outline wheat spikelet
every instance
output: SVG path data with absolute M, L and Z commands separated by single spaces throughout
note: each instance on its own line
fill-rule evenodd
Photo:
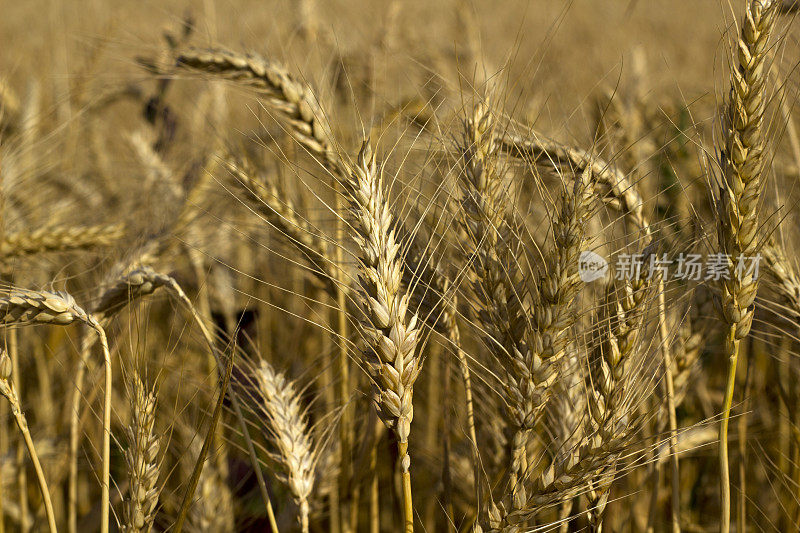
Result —
M 138 376 L 134 376 L 131 403 L 133 418 L 127 429 L 129 444 L 125 457 L 130 483 L 129 492 L 125 507 L 123 531 L 134 533 L 146 533 L 150 531 L 155 517 L 155 509 L 158 502 L 158 486 L 159 467 L 157 460 L 160 447 L 160 438 L 154 434 L 156 398 L 152 391 L 148 391 Z
M 361 250 L 360 256 L 363 273 L 360 288 L 366 305 L 365 312 L 370 321 L 364 329 L 371 352 L 368 365 L 378 385 L 376 402 L 382 419 L 397 435 L 400 442 L 407 442 L 413 415 L 411 393 L 420 369 L 420 361 L 416 353 L 416 344 L 419 333 L 416 314 L 408 319 L 408 295 L 401 293 L 402 262 L 398 255 L 401 244 L 395 241 L 393 220 L 383 193 L 380 172 L 370 145 L 364 142 L 350 180 L 347 184 L 351 211 L 355 221 L 355 239 Z
M 462 144 L 459 148 L 463 169 L 460 182 L 461 194 L 462 229 L 475 251 L 469 265 L 472 290 L 486 307 L 478 312 L 477 317 L 485 331 L 487 345 L 503 360 L 518 360 L 522 363 L 510 365 L 510 381 L 506 383 L 506 392 L 510 398 L 515 425 L 519 427 L 530 427 L 534 422 L 540 403 L 529 396 L 536 390 L 536 383 L 543 381 L 532 374 L 529 365 L 525 364 L 531 357 L 524 335 L 528 327 L 523 294 L 518 293 L 520 275 L 508 244 L 510 230 L 503 205 L 505 198 L 503 183 L 497 168 L 497 147 L 493 140 L 493 118 L 487 106 L 477 105 L 470 119 L 466 121 Z
M 30 291 L 24 290 L 13 290 L 0 298 L 0 322 L 7 325 L 16 324 L 30 324 L 34 323 L 43 324 L 68 325 L 77 322 L 89 323 L 94 320 L 81 308 L 77 304 L 72 296 L 63 292 Z
M 0 256 L 3 260 L 23 256 L 51 252 L 61 252 L 77 250 L 86 250 L 101 247 L 113 246 L 124 236 L 124 227 L 118 224 L 81 227 L 66 227 L 44 228 L 29 232 L 19 232 L 5 235 L 0 243 Z
M 751 0 L 748 5 L 741 36 L 737 43 L 738 67 L 732 71 L 731 101 L 729 105 L 729 127 L 726 133 L 726 144 L 722 162 L 724 182 L 719 191 L 718 214 L 719 226 L 718 230 L 720 250 L 729 255 L 734 266 L 741 257 L 755 256 L 757 249 L 758 206 L 760 197 L 764 159 L 763 155 L 764 145 L 762 126 L 766 97 L 765 93 L 767 48 L 775 17 L 775 2 L 762 0 Z M 749 277 L 733 276 L 722 287 L 722 304 L 724 319 L 737 330 L 730 342 L 738 341 L 749 333 L 753 312 L 752 304 L 756 296 L 757 280 Z
M 546 259 L 545 272 L 539 281 L 533 304 L 533 326 L 530 336 L 530 348 L 551 368 L 550 372 L 555 373 L 560 371 L 568 340 L 567 332 L 575 322 L 574 302 L 583 285 L 578 275 L 579 256 L 585 243 L 585 227 L 592 210 L 591 171 L 589 166 L 582 173 L 576 176 L 572 190 L 567 189 L 562 192 L 560 205 L 552 224 L 553 250 Z M 545 403 L 552 392 L 547 385 L 543 392 Z M 545 383 L 552 382 L 550 377 Z
M 306 417 L 300 403 L 300 398 L 293 384 L 281 374 L 276 372 L 266 361 L 262 361 L 255 374 L 259 386 L 258 393 L 262 401 L 258 407 L 265 413 L 269 432 L 278 450 L 276 460 L 284 470 L 284 478 L 299 508 L 301 529 L 304 533 L 308 533 L 309 523 L 309 500 L 314 484 L 314 471 L 316 459 L 312 441 L 308 433 Z
M 103 292 L 93 309 L 93 315 L 101 320 L 106 321 L 123 307 L 132 301 L 153 293 L 159 288 L 172 285 L 172 278 L 166 275 L 158 273 L 148 266 L 142 266 L 135 269 L 119 278 Z

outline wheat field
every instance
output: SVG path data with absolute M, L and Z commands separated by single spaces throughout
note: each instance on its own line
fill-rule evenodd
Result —
M 0 532 L 132 532 L 613 532 L 800 531 L 800 190 L 799 37 L 794 0 L 564 0 L 327 1 L 173 0 L 166 2 L 0 1 L 0 453 Z

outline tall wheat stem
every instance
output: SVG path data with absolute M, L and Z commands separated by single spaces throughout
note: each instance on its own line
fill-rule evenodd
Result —
M 22 532 L 28 531 L 30 521 L 29 512 L 27 480 L 27 473 L 24 464 L 24 452 L 22 447 L 18 447 L 16 454 L 17 471 L 18 501 L 20 509 L 20 528 Z M 8 352 L 11 358 L 13 370 L 12 378 L 13 383 L 19 394 L 21 394 L 21 377 L 19 364 L 18 343 L 18 332 L 14 329 L 10 329 L 7 334 Z
M 380 533 L 380 518 L 379 495 L 379 482 L 377 470 L 377 456 L 379 437 L 376 430 L 372 429 L 373 434 L 370 449 L 370 476 L 369 517 L 369 533 Z
M 99 323 L 94 319 L 90 317 L 90 327 L 96 331 L 103 352 L 105 384 L 103 418 L 103 437 L 102 460 L 101 499 L 102 510 L 101 515 L 101 533 L 108 533 L 109 529 L 110 511 L 110 451 L 111 429 L 112 389 L 112 369 L 109 349 L 105 332 Z
M 736 272 L 720 284 L 722 317 L 728 328 L 725 345 L 728 362 L 728 376 L 723 405 L 723 413 L 719 435 L 721 482 L 720 531 L 726 533 L 730 531 L 730 489 L 728 447 L 728 428 L 735 384 L 740 341 L 748 335 L 751 326 L 758 283 L 754 272 L 740 271 L 738 265 L 743 261 L 754 256 L 758 250 L 757 236 L 759 203 L 764 169 L 764 145 L 763 116 L 766 105 L 767 58 L 770 35 L 775 23 L 778 3 L 769 0 L 749 0 L 739 38 L 736 44 L 737 66 L 731 70 L 731 91 L 722 157 L 723 178 L 717 197 L 719 249 L 728 256 L 728 265 L 737 267 Z
M 734 392 L 736 376 L 736 372 L 739 350 L 739 341 L 736 337 L 736 326 L 732 325 L 728 330 L 726 337 L 726 349 L 728 353 L 728 372 L 723 405 L 723 416 L 720 427 L 719 436 L 720 449 L 719 454 L 721 498 L 720 532 L 728 533 L 730 529 L 730 482 L 728 448 L 728 427 Z

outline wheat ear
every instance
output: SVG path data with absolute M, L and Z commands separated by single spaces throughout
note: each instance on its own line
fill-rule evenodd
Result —
M 160 446 L 160 439 L 154 432 L 156 405 L 156 398 L 153 392 L 147 390 L 137 374 L 133 379 L 133 387 L 131 400 L 132 420 L 127 429 L 129 444 L 125 457 L 130 483 L 129 493 L 125 508 L 125 524 L 122 530 L 132 533 L 149 533 L 155 517 L 155 510 L 158 500 L 158 489 L 157 485 L 159 473 L 157 458 Z
M 592 441 L 591 446 L 598 449 L 624 436 L 628 426 L 625 402 L 626 383 L 629 379 L 628 363 L 638 344 L 638 338 L 643 328 L 644 309 L 651 282 L 647 272 L 643 268 L 639 276 L 623 281 L 620 295 L 615 294 L 616 289 L 612 285 L 609 289 L 607 308 L 608 338 L 592 368 L 592 388 L 588 403 L 590 417 L 586 431 Z M 588 495 L 589 505 L 588 517 L 593 530 L 598 532 L 602 531 L 606 506 L 616 467 L 612 465 L 592 486 Z M 648 253 L 644 253 L 643 262 L 648 258 Z
M 417 315 L 408 316 L 409 295 L 402 290 L 402 259 L 399 255 L 400 243 L 395 240 L 395 224 L 383 191 L 382 175 L 369 142 L 365 140 L 358 156 L 357 161 L 344 185 L 353 218 L 353 237 L 359 248 L 358 256 L 361 273 L 359 291 L 367 320 L 361 324 L 367 347 L 365 363 L 374 385 L 374 400 L 379 415 L 387 427 L 393 430 L 397 439 L 399 452 L 399 466 L 403 489 L 403 509 L 404 531 L 413 533 L 413 512 L 408 441 L 413 414 L 413 386 L 421 369 L 422 360 L 417 351 L 419 332 Z
M 105 382 L 103 420 L 102 474 L 101 481 L 102 496 L 101 523 L 101 533 L 108 533 L 110 513 L 109 485 L 110 479 L 111 402 L 112 392 L 112 366 L 105 331 L 96 318 L 79 307 L 71 295 L 61 292 L 54 293 L 46 292 L 13 290 L 6 296 L 0 298 L 0 323 L 8 325 L 23 324 L 38 324 L 69 325 L 77 322 L 82 323 L 94 330 L 103 349 L 105 373 Z
M 26 418 L 21 409 L 20 402 L 13 383 L 10 379 L 12 371 L 12 361 L 5 351 L 0 351 L 0 394 L 6 398 L 10 405 L 13 417 L 22 435 L 34 467 L 42 496 L 49 529 L 53 533 L 57 531 L 52 503 L 43 470 L 28 427 Z
M 65 227 L 45 228 L 29 232 L 21 232 L 5 235 L 0 243 L 0 257 L 4 260 L 11 258 L 50 252 L 61 252 L 77 250 L 83 250 L 114 245 L 123 237 L 123 226 L 118 224 L 81 227 Z
M 314 470 L 316 459 L 312 441 L 308 432 L 307 420 L 300 403 L 300 398 L 293 384 L 285 379 L 283 374 L 276 372 L 266 361 L 262 361 L 256 372 L 256 379 L 259 386 L 258 392 L 261 400 L 260 408 L 266 415 L 266 422 L 273 440 L 278 450 L 277 461 L 284 469 L 284 478 L 299 508 L 301 529 L 303 533 L 309 533 L 309 499 L 314 483 Z
M 777 3 L 770 0 L 749 0 L 736 48 L 738 64 L 731 70 L 731 91 L 724 151 L 722 158 L 723 179 L 718 194 L 717 204 L 719 249 L 728 256 L 729 265 L 736 265 L 757 253 L 758 211 L 762 185 L 764 139 L 763 118 L 767 98 L 765 88 L 769 39 L 776 20 Z M 722 317 L 728 328 L 725 345 L 725 350 L 728 361 L 728 373 L 719 438 L 720 451 L 721 489 L 720 527 L 722 533 L 728 533 L 730 526 L 730 485 L 728 459 L 728 427 L 733 396 L 740 341 L 747 335 L 751 327 L 758 284 L 752 273 L 739 274 L 737 267 L 737 273 L 721 283 Z
M 310 87 L 294 79 L 285 68 L 253 53 L 245 55 L 222 49 L 210 49 L 206 50 L 190 49 L 180 54 L 177 59 L 177 67 L 209 74 L 255 88 L 263 92 L 268 105 L 280 113 L 290 126 L 290 131 L 294 138 L 312 154 L 321 157 L 324 165 L 339 164 L 338 157 L 332 148 L 331 136 L 324 119 L 324 115 Z
M 462 169 L 459 182 L 461 193 L 461 230 L 474 248 L 474 254 L 468 258 L 472 291 L 485 306 L 477 316 L 484 334 L 486 344 L 506 368 L 504 388 L 514 431 L 512 461 L 509 473 L 509 483 L 516 501 L 524 501 L 525 497 L 520 479 L 526 468 L 523 451 L 527 438 L 543 405 L 540 385 L 545 385 L 555 377 L 550 368 L 539 360 L 533 365 L 533 356 L 525 337 L 530 328 L 524 302 L 524 293 L 520 295 L 521 277 L 509 245 L 510 229 L 504 206 L 505 195 L 504 184 L 497 167 L 498 147 L 494 139 L 494 122 L 491 109 L 483 104 L 477 104 L 465 124 L 463 138 L 458 148 Z

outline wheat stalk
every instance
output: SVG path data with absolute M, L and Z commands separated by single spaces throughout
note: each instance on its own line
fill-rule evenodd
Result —
M 734 266 L 746 258 L 755 256 L 757 249 L 758 210 L 762 184 L 764 139 L 763 118 L 766 103 L 767 57 L 770 36 L 775 23 L 778 3 L 769 0 L 749 0 L 740 36 L 736 44 L 737 66 L 731 69 L 731 90 L 724 150 L 721 163 L 723 179 L 718 192 L 717 203 L 719 250 L 728 256 L 729 266 Z M 728 462 L 728 425 L 732 403 L 740 341 L 747 335 L 751 327 L 758 284 L 751 272 L 739 275 L 739 270 L 721 283 L 722 317 L 728 328 L 725 345 L 725 352 L 728 359 L 728 376 L 720 432 L 721 505 L 720 525 L 722 533 L 728 533 L 730 526 L 730 486 Z
M 353 218 L 353 237 L 359 248 L 358 256 L 361 273 L 359 292 L 367 320 L 361 324 L 366 345 L 365 364 L 374 385 L 374 400 L 379 415 L 387 427 L 393 430 L 398 442 L 400 470 L 403 488 L 404 528 L 406 532 L 413 532 L 413 513 L 408 442 L 413 414 L 413 386 L 420 372 L 422 360 L 417 351 L 419 332 L 417 315 L 408 316 L 409 295 L 402 290 L 402 259 L 399 255 L 400 243 L 395 240 L 395 223 L 383 193 L 382 175 L 369 142 L 365 140 L 348 180 L 344 185 Z
M 10 379 L 12 371 L 12 361 L 5 351 L 0 351 L 0 395 L 4 396 L 10 404 L 12 415 L 22 435 L 35 470 L 45 509 L 49 529 L 51 533 L 57 532 L 53 506 L 42 467 L 32 439 L 25 415 L 21 409 L 20 401 L 13 383 Z
M 305 533 L 309 532 L 309 497 L 313 489 L 316 459 L 312 441 L 308 431 L 306 416 L 300 402 L 300 398 L 293 384 L 285 378 L 283 374 L 276 372 L 266 361 L 262 361 L 255 374 L 258 385 L 258 393 L 262 401 L 259 406 L 266 415 L 266 424 L 278 451 L 276 459 L 284 470 L 286 483 L 299 508 L 301 529 Z

